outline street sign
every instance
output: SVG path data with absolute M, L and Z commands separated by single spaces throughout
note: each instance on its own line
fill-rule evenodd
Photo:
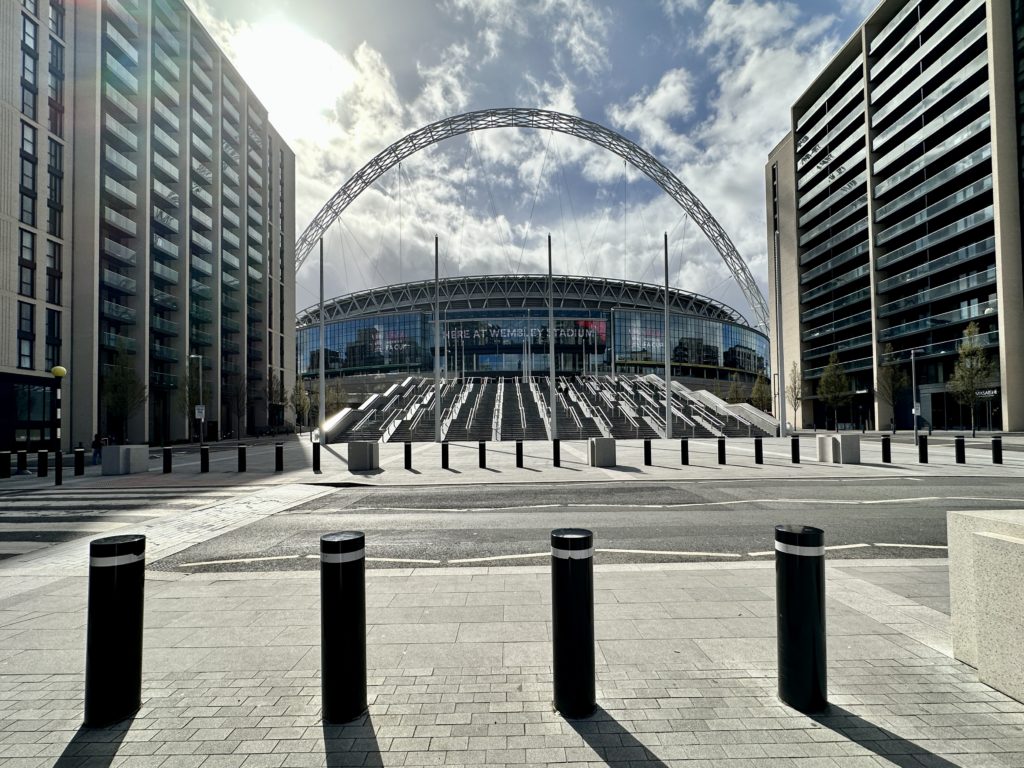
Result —
M 921 414 L 921 410 L 920 403 L 917 403 L 913 408 L 913 414 L 911 415 L 918 416 Z
M 195 406 L 195 418 L 199 420 L 205 420 L 205 404 L 199 404 Z

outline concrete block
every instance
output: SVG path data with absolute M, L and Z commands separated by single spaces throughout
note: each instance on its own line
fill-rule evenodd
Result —
M 982 510 L 966 512 L 948 512 L 947 517 L 947 539 L 949 550 L 949 569 L 951 612 L 951 631 L 955 658 L 974 667 L 979 667 L 978 640 L 978 626 L 985 618 L 979 604 L 979 578 L 986 565 L 979 559 L 974 534 L 981 532 L 1024 539 L 1024 509 L 1018 510 Z M 1024 572 L 1017 575 L 1017 584 L 1024 588 Z
M 109 445 L 103 447 L 101 455 L 102 461 L 102 475 L 119 475 L 146 472 L 149 468 L 149 445 Z
M 601 438 L 589 438 L 589 465 L 593 467 L 612 467 L 616 466 L 616 440 L 613 438 L 599 437 Z
M 977 570 L 977 668 L 981 681 L 1019 701 L 1024 701 L 1024 612 L 1024 539 L 1000 534 L 980 532 L 972 534 Z
M 379 452 L 380 444 L 377 442 L 350 442 L 348 445 L 348 467 L 350 471 L 370 471 L 379 469 Z
M 832 463 L 832 435 L 816 435 L 817 458 L 817 462 Z
M 860 464 L 860 436 L 853 434 L 832 435 L 832 462 L 843 464 Z

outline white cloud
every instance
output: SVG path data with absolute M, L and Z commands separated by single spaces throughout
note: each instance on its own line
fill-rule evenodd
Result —
M 625 105 L 612 105 L 608 111 L 613 125 L 631 133 L 645 149 L 667 155 L 669 160 L 679 161 L 692 154 L 693 148 L 679 122 L 683 118 L 691 116 L 694 111 L 694 97 L 691 75 L 684 69 L 676 68 L 665 73 L 656 87 L 652 90 L 644 89 L 630 98 Z

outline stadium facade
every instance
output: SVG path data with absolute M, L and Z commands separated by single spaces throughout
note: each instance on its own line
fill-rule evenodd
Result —
M 439 282 L 439 314 L 441 326 L 441 369 L 447 377 L 547 375 L 549 370 L 548 277 L 535 275 L 445 278 Z M 552 280 L 557 374 L 664 374 L 664 287 L 633 282 L 589 277 L 557 276 Z M 423 281 L 385 287 L 339 297 L 325 303 L 325 370 L 328 377 L 374 374 L 431 374 L 434 367 L 434 281 Z M 673 375 L 709 390 L 724 390 L 735 380 L 746 393 L 759 375 L 769 375 L 768 337 L 750 327 L 738 312 L 712 299 L 670 288 L 670 339 Z M 320 345 L 319 308 L 315 306 L 299 313 L 297 320 L 297 371 L 306 378 L 318 377 Z
M 799 367 L 804 396 L 801 413 L 787 417 L 798 426 L 832 424 L 831 412 L 813 393 L 833 352 L 851 380 L 852 409 L 838 421 L 856 421 L 859 414 L 880 426 L 911 427 L 914 418 L 911 386 L 901 387 L 893 399 L 884 380 L 887 366 L 899 366 L 910 381 L 916 378 L 923 427 L 960 428 L 971 425 L 971 415 L 949 389 L 965 328 L 974 322 L 998 372 L 975 392 L 982 400 L 975 412 L 979 428 L 1024 430 L 1024 274 L 1021 255 L 1021 196 L 1024 135 L 1024 4 L 1007 0 L 883 0 L 791 108 L 791 133 L 771 152 L 765 171 L 773 342 L 783 345 L 782 371 L 788 381 L 792 365 Z

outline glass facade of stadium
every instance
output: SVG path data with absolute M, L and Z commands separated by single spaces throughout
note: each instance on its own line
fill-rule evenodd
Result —
M 447 279 L 440 281 L 441 369 L 446 376 L 547 375 L 549 368 L 548 282 L 546 276 L 497 276 Z M 556 371 L 560 374 L 611 374 L 613 349 L 617 374 L 664 373 L 664 287 L 622 281 L 561 276 L 554 278 Z M 431 376 L 434 366 L 433 281 L 387 287 L 341 297 L 325 303 L 325 368 L 328 376 L 405 372 Z M 726 381 L 752 382 L 759 373 L 768 376 L 768 337 L 750 328 L 736 311 L 708 298 L 671 288 L 670 342 L 674 376 Z M 297 370 L 306 377 L 319 376 L 320 335 L 318 306 L 299 313 L 297 325 Z

